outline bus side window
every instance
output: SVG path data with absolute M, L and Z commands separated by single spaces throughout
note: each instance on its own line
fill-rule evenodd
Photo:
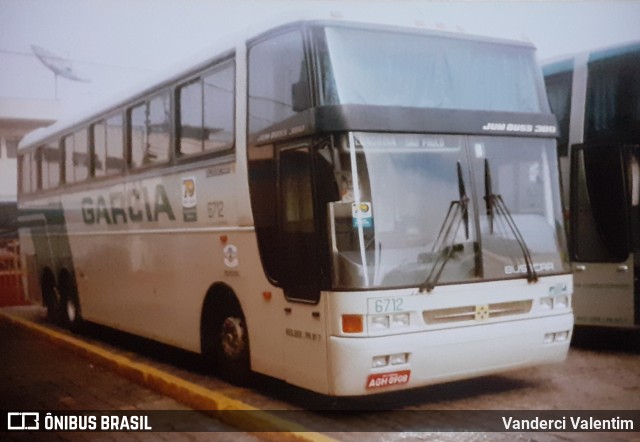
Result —
M 57 141 L 55 142 L 49 143 L 41 148 L 40 152 L 42 165 L 42 184 L 44 189 L 52 189 L 56 187 L 60 184 L 61 158 L 61 152 Z
M 234 143 L 234 102 L 235 95 L 234 78 L 234 63 L 227 63 L 209 75 L 203 77 L 204 95 L 203 99 L 204 107 L 203 123 L 204 141 L 204 150 L 217 152 L 220 151 L 225 151 L 233 147 Z
M 106 120 L 103 120 L 93 125 L 92 130 L 94 153 L 94 173 L 96 177 L 111 175 L 121 172 L 124 166 L 123 151 L 123 131 L 122 116 L 119 114 Z
M 75 181 L 74 176 L 73 164 L 74 146 L 74 139 L 73 135 L 69 135 L 63 138 L 64 160 L 63 176 L 65 183 L 72 183 Z
M 179 120 L 178 131 L 179 151 L 181 155 L 188 155 L 202 153 L 203 147 L 204 133 L 202 127 L 203 112 L 202 93 L 202 83 L 199 78 L 182 86 L 178 90 L 179 113 L 178 114 Z
M 100 122 L 95 124 L 91 127 L 94 150 L 94 176 L 99 177 L 105 175 L 106 161 L 106 126 L 103 120 Z
M 233 62 L 226 61 L 205 75 L 182 85 L 178 88 L 177 99 L 179 105 L 178 116 L 179 120 L 178 127 L 178 147 L 180 155 L 190 155 L 205 152 L 226 152 L 234 146 L 234 129 L 235 73 Z
M 62 145 L 64 150 L 64 163 L 63 174 L 65 183 L 72 183 L 82 181 L 89 177 L 89 171 L 90 159 L 88 149 L 88 134 L 87 129 L 84 129 L 64 137 Z
M 249 93 L 248 126 L 250 135 L 254 135 L 291 117 L 301 110 L 301 105 L 294 105 L 292 90 L 296 90 L 296 100 L 302 101 L 301 95 L 308 94 L 308 82 L 303 81 L 307 75 L 307 65 L 304 51 L 302 33 L 296 30 L 280 34 L 258 43 L 249 49 Z
M 19 175 L 20 190 L 21 194 L 27 194 L 32 192 L 33 188 L 31 171 L 33 166 L 32 163 L 32 153 L 26 153 L 19 156 L 19 167 L 20 177 Z
M 558 155 L 567 157 L 569 148 L 569 134 L 572 86 L 573 74 L 573 70 L 568 71 L 546 77 L 545 82 L 549 104 L 552 111 L 556 116 L 558 123 L 559 136 L 558 141 Z
M 118 114 L 111 117 L 106 120 L 106 157 L 105 164 L 106 172 L 108 175 L 121 172 L 124 166 L 124 145 L 123 122 L 123 118 L 122 114 Z
M 168 92 L 164 92 L 132 108 L 129 114 L 129 137 L 131 149 L 130 163 L 133 168 L 138 168 L 154 164 L 164 163 L 169 160 L 170 149 L 169 96 Z
M 72 158 L 74 175 L 75 181 L 81 181 L 85 180 L 89 177 L 90 167 L 90 159 L 88 145 L 88 133 L 87 129 L 83 129 L 73 134 L 74 142 L 74 146 Z

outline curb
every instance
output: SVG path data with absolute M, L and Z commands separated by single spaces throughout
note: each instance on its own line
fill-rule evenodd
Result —
M 250 433 L 262 439 L 277 441 L 286 440 L 304 442 L 335 442 L 335 440 L 320 433 L 310 431 L 300 425 L 275 416 L 270 413 L 224 395 L 148 365 L 134 361 L 125 356 L 115 354 L 100 347 L 25 319 L 0 311 L 0 319 L 33 332 L 55 344 L 93 361 L 133 381 L 182 403 L 187 406 L 210 415 L 223 422 L 245 432 Z M 225 413 L 229 411 L 251 411 L 248 413 Z

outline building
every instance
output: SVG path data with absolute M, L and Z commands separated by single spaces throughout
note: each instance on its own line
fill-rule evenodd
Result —
M 37 128 L 49 125 L 57 119 L 60 113 L 60 102 L 52 100 L 12 98 L 0 98 L 0 239 L 15 238 L 17 234 L 16 228 L 17 206 L 17 149 L 20 139 L 27 133 Z

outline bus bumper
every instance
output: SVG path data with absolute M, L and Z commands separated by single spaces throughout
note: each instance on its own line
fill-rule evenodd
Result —
M 474 377 L 542 364 L 562 362 L 567 357 L 573 325 L 573 314 L 567 314 L 524 320 L 419 332 L 391 336 L 350 338 L 332 336 L 329 340 L 329 394 L 339 396 L 365 395 L 418 387 L 455 380 Z M 401 358 L 393 357 L 405 354 L 408 360 L 403 363 Z M 385 355 L 388 365 L 374 367 L 385 362 Z

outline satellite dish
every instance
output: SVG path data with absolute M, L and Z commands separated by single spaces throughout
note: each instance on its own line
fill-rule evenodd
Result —
M 57 99 L 58 97 L 57 82 L 58 76 L 74 81 L 85 82 L 90 82 L 90 80 L 80 75 L 74 71 L 71 61 L 58 56 L 39 46 L 35 45 L 31 45 L 31 48 L 36 57 L 50 70 L 54 73 L 55 79 L 55 94 Z
M 56 55 L 37 45 L 31 45 L 32 50 L 38 59 L 55 74 L 73 81 L 90 82 L 90 80 L 77 74 L 73 69 L 70 61 Z

